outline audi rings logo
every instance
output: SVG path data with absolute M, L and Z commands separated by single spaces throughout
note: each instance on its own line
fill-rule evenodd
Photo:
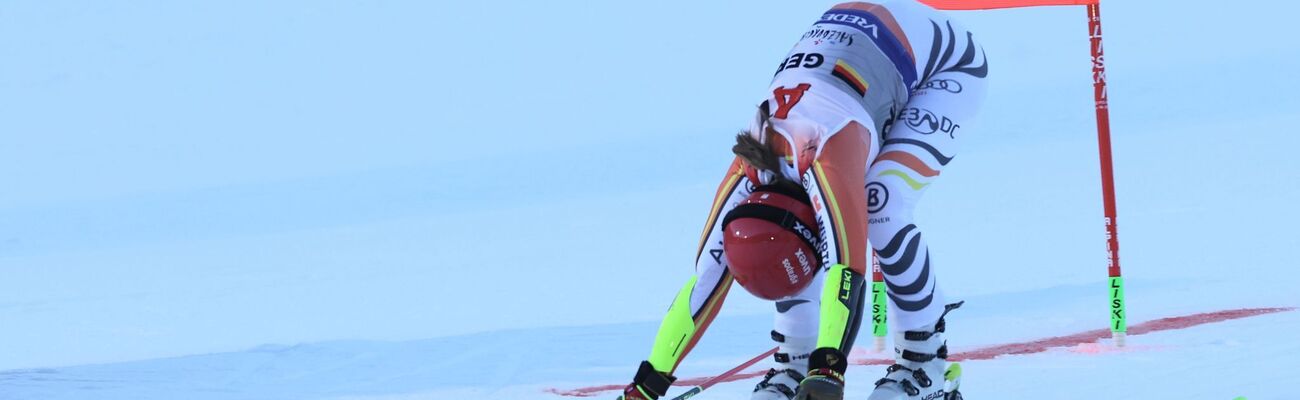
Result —
M 866 190 L 869 214 L 875 214 L 883 210 L 883 209 L 887 204 L 889 197 L 889 193 L 885 185 L 878 182 L 871 182 L 866 185 Z
M 930 80 L 923 83 L 917 90 L 940 90 L 955 94 L 963 92 L 963 87 L 959 81 L 948 79 L 939 79 L 937 80 Z

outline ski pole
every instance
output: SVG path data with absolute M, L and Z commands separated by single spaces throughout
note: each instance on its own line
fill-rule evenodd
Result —
M 726 380 L 730 377 L 749 367 L 767 357 L 771 356 L 777 352 L 778 348 L 775 347 L 719 375 L 713 377 L 683 393 L 671 399 L 674 400 L 686 400 L 717 384 Z

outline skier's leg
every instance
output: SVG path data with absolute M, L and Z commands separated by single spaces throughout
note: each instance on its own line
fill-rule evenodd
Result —
M 778 351 L 774 356 L 777 365 L 769 371 L 755 387 L 750 400 L 787 400 L 794 396 L 796 390 L 808 371 L 808 363 L 811 352 L 816 348 L 821 294 L 826 274 L 823 270 L 815 276 L 810 284 L 794 296 L 775 301 L 775 309 L 774 328 L 770 334 L 778 347 Z
M 943 296 L 938 287 L 927 244 L 920 229 L 914 224 L 913 211 L 927 187 L 937 179 L 941 169 L 951 158 L 953 146 L 936 146 L 937 138 L 916 138 L 900 133 L 908 128 L 895 126 L 894 132 L 900 134 L 886 139 L 880 156 L 870 170 L 866 190 L 870 205 L 871 243 L 878 256 L 888 289 L 887 293 L 890 300 L 890 318 L 896 331 L 912 330 L 933 323 L 942 309 Z M 942 154 L 940 147 L 949 151 Z
M 802 180 L 814 206 L 820 238 L 818 251 L 823 265 L 822 278 L 819 285 L 805 291 L 803 299 L 816 300 L 817 313 L 787 313 L 788 317 L 805 319 L 799 325 L 816 327 L 816 347 L 808 357 L 808 375 L 801 383 L 796 398 L 835 399 L 843 394 L 843 375 L 847 367 L 847 356 L 856 337 L 865 310 L 864 303 L 865 276 L 870 259 L 867 243 L 866 198 L 860 186 L 865 177 L 866 167 L 875 154 L 872 132 L 854 121 L 832 135 L 821 148 Z
M 891 300 L 890 319 L 898 330 L 908 330 L 932 325 L 944 310 L 943 297 L 937 283 L 927 244 L 914 220 L 914 211 L 923 194 L 952 160 L 958 148 L 958 138 L 974 116 L 985 89 L 985 81 L 963 73 L 945 72 L 936 75 L 931 79 L 949 83 L 943 90 L 938 87 L 918 92 L 901 113 L 886 137 L 880 155 L 869 169 L 866 190 L 869 206 L 872 245 L 879 257 Z
M 819 318 L 818 348 L 834 348 L 847 353 L 855 340 L 862 309 L 862 277 L 866 275 L 871 258 L 867 245 L 868 226 L 866 222 L 867 200 L 859 185 L 865 177 L 866 166 L 875 156 L 875 149 L 869 129 L 855 122 L 835 133 L 825 144 L 807 172 L 803 180 L 812 200 L 817 216 L 822 246 L 819 250 L 827 274 L 822 288 Z M 827 299 L 835 300 L 828 305 Z
M 750 192 L 750 184 L 743 171 L 742 162 L 738 159 L 733 162 L 719 187 L 701 237 L 696 260 L 696 272 L 678 293 L 661 324 L 648 360 L 643 362 L 632 384 L 626 388 L 624 397 L 630 399 L 641 398 L 654 399 L 664 394 L 674 379 L 671 375 L 684 357 L 688 354 L 711 323 L 721 307 L 733 280 L 726 267 L 722 251 L 721 234 L 721 219 L 734 205 L 748 196 Z
M 895 334 L 896 362 L 874 390 L 869 400 L 887 400 L 933 398 L 942 394 L 947 349 L 942 334 L 945 329 L 943 316 L 960 304 L 947 305 L 938 283 L 936 271 L 927 243 L 913 218 L 915 208 L 925 191 L 952 160 L 957 150 L 959 137 L 968 129 L 984 97 L 986 68 L 962 67 L 963 62 L 985 66 L 982 53 L 973 41 L 965 44 L 967 57 L 953 58 L 954 65 L 936 65 L 936 72 L 923 82 L 887 133 L 880 155 L 869 170 L 866 190 L 870 206 L 871 244 L 877 253 L 886 282 Z M 948 38 L 970 39 L 969 34 L 952 34 Z

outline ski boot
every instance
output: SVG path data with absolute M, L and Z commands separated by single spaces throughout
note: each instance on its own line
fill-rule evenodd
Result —
M 773 341 L 779 342 L 778 351 L 774 356 L 778 366 L 769 370 L 763 378 L 755 387 L 751 396 L 751 400 L 789 400 L 793 398 L 801 381 L 805 379 L 804 373 L 808 368 L 808 359 L 810 354 L 815 346 L 816 337 L 788 337 L 774 330 L 771 333 Z
M 944 316 L 949 312 L 961 306 L 963 301 L 945 306 L 945 310 L 931 330 L 919 331 L 909 331 L 896 333 L 895 342 L 896 363 L 888 367 L 886 376 L 875 383 L 876 387 L 867 400 L 960 400 L 962 395 L 957 391 L 960 380 L 960 366 L 956 364 L 946 369 L 948 350 L 942 335 L 945 330 Z

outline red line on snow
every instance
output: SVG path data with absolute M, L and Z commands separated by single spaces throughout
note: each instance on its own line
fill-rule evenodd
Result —
M 950 361 L 989 360 L 1000 356 L 1032 354 L 1044 352 L 1052 348 L 1075 346 L 1094 342 L 1111 336 L 1110 329 L 1098 329 L 1070 335 L 1053 337 L 1026 342 L 1014 343 L 985 347 L 953 354 Z M 1162 331 L 1183 329 L 1200 325 L 1294 310 L 1294 306 L 1281 308 L 1256 308 L 1227 310 L 1164 318 L 1145 322 L 1128 327 L 1127 332 L 1130 336 Z M 615 384 L 578 388 L 570 390 L 549 389 L 545 391 L 563 396 L 582 397 L 590 397 L 600 392 L 620 390 L 626 385 Z M 888 365 L 893 363 L 893 359 L 855 359 L 850 362 L 854 365 Z M 707 381 L 713 377 L 698 377 L 675 381 L 673 386 L 697 386 Z M 728 382 L 752 378 L 763 375 L 766 371 L 755 371 L 736 374 L 721 381 Z
M 982 348 L 956 354 L 950 359 L 954 361 L 975 360 L 986 360 L 1005 355 L 1015 355 L 1040 353 L 1054 347 L 1065 347 L 1094 342 L 1111 336 L 1110 329 L 1099 329 L 1066 336 L 1047 338 L 1029 342 L 1007 344 Z M 1182 329 L 1199 325 L 1293 310 L 1295 308 L 1261 308 L 1228 310 L 1157 319 L 1128 327 L 1127 331 L 1128 335 L 1140 335 L 1153 332 Z

